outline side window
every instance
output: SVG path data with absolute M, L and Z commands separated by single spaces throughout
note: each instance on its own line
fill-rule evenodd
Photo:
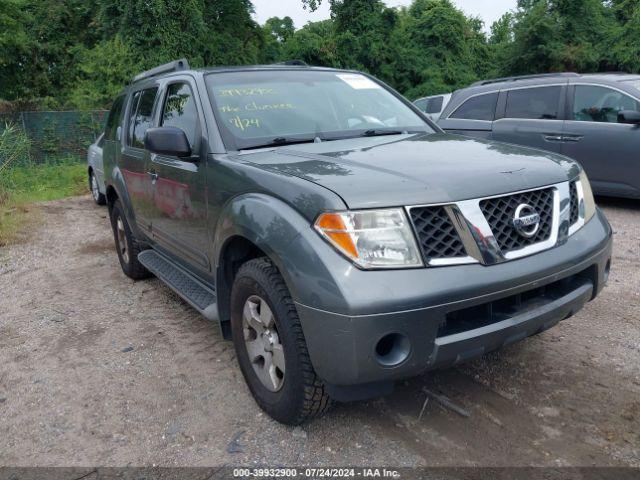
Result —
M 454 111 L 455 112 L 449 116 L 453 118 L 475 120 L 493 121 L 495 117 L 495 113 L 498 99 L 498 92 L 476 96 L 469 99 Z
M 137 110 L 139 102 L 140 97 L 143 92 L 139 91 L 134 93 L 132 97 L 131 104 L 129 112 L 128 125 L 127 139 L 126 144 L 132 146 L 133 131 L 135 124 L 135 117 Z
M 193 150 L 197 148 L 196 141 L 196 136 L 198 129 L 198 115 L 196 106 L 191 89 L 187 84 L 181 83 L 177 83 L 169 85 L 163 110 L 161 122 L 163 126 L 171 126 L 181 128 L 185 133 Z
M 629 96 L 622 93 L 605 87 L 593 86 L 579 86 L 575 87 L 573 114 L 573 120 L 581 121 L 614 123 L 618 123 L 618 113 L 623 110 L 632 110 L 636 111 L 640 110 L 640 103 Z
M 117 140 L 116 136 L 117 128 L 119 127 L 123 109 L 125 97 L 124 95 L 117 97 L 113 104 L 110 112 L 107 119 L 104 136 L 108 140 Z
M 421 100 L 416 100 L 414 103 L 417 108 L 423 112 L 425 112 L 427 104 L 427 99 L 419 99 Z
M 153 118 L 152 119 L 153 108 L 158 88 L 152 88 L 137 92 L 139 99 L 137 109 L 132 121 L 129 126 L 130 138 L 131 141 L 130 146 L 138 148 L 144 148 L 144 138 L 146 130 L 152 126 Z
M 550 120 L 558 118 L 558 112 L 562 87 L 558 86 L 543 87 L 524 89 L 512 90 L 508 92 L 505 118 L 510 118 L 533 119 L 546 119 Z
M 426 109 L 426 113 L 432 114 L 439 113 L 442 111 L 443 101 L 444 98 L 441 96 L 437 97 L 436 97 L 428 99 L 427 102 Z

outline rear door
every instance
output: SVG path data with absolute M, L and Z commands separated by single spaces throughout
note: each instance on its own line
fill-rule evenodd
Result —
M 475 95 L 470 97 L 464 101 L 449 114 L 444 118 L 440 118 L 438 125 L 445 130 L 450 133 L 458 134 L 480 138 L 488 139 L 492 139 L 492 126 L 495 118 L 499 92 L 495 91 Z
M 497 141 L 532 147 L 559 153 L 562 147 L 562 141 L 564 117 L 564 111 L 566 99 L 566 84 L 559 84 L 517 88 L 504 90 L 500 94 L 500 105 L 493 127 L 493 139 Z
M 149 154 L 144 148 L 144 135 L 147 129 L 152 126 L 154 109 L 158 88 L 151 87 L 135 91 L 131 96 L 123 132 L 121 133 L 124 137 L 124 146 L 121 158 L 121 169 L 137 223 L 142 230 L 148 233 L 151 227 L 151 219 L 153 208 L 153 179 L 149 174 Z
M 189 159 L 157 154 L 151 154 L 150 172 L 156 177 L 154 191 L 154 211 L 152 221 L 153 238 L 171 254 L 179 258 L 199 270 L 203 276 L 209 271 L 210 263 L 206 254 L 208 249 L 207 212 L 206 196 L 207 192 L 206 176 L 207 160 L 203 138 L 204 119 L 196 84 L 187 76 L 172 79 L 163 90 L 159 113 L 158 126 L 170 126 L 183 129 L 191 145 L 192 155 Z
M 640 99 L 634 98 L 629 94 L 609 86 L 599 85 L 577 84 L 570 87 L 569 104 L 568 108 L 569 116 L 565 124 L 562 153 L 580 162 L 585 169 L 596 191 L 601 194 L 640 196 L 640 126 L 618 123 L 618 113 L 623 110 L 640 111 Z

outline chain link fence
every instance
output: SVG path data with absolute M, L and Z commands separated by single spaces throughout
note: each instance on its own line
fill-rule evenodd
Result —
M 0 113 L 0 134 L 9 125 L 13 125 L 23 131 L 30 141 L 32 162 L 43 163 L 50 159 L 64 157 L 76 157 L 84 162 L 88 146 L 103 132 L 106 119 L 107 111 L 97 110 L 95 111 L 42 111 L 7 113 Z

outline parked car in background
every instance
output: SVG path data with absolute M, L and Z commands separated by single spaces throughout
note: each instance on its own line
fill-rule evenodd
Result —
M 627 74 L 590 74 L 563 73 L 505 78 L 480 82 L 455 93 L 438 122 L 439 126 L 448 132 L 543 149 L 568 156 L 578 161 L 585 168 L 596 194 L 624 197 L 640 198 L 640 76 Z
M 414 104 L 433 121 L 437 121 L 449 102 L 453 94 L 442 94 L 421 98 L 414 101 Z
M 612 231 L 604 215 L 596 207 L 586 175 L 575 161 L 553 153 L 445 134 L 406 99 L 371 76 L 357 72 L 297 65 L 221 68 L 190 70 L 185 59 L 139 74 L 114 102 L 106 124 L 104 155 L 108 205 L 118 258 L 124 274 L 135 280 L 154 274 L 206 317 L 219 323 L 222 337 L 233 340 L 238 364 L 257 403 L 276 420 L 295 425 L 323 412 L 331 400 L 355 401 L 389 393 L 397 381 L 461 362 L 549 329 L 596 297 L 608 279 L 612 248 Z
M 94 201 L 99 205 L 104 205 L 106 204 L 103 159 L 103 153 L 104 133 L 102 133 L 94 143 L 89 146 L 87 155 L 88 171 L 88 178 L 90 190 Z

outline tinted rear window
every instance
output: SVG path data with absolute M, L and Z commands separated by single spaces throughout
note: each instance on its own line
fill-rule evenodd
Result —
M 473 97 L 464 102 L 449 118 L 453 118 L 475 120 L 494 121 L 498 97 L 498 93 L 496 91 L 495 93 L 485 94 Z
M 443 97 L 441 96 L 439 97 L 431 98 L 427 100 L 426 111 L 426 113 L 430 113 L 430 114 L 442 112 L 443 101 Z
M 535 119 L 557 119 L 561 92 L 563 87 L 557 86 L 545 87 L 513 90 L 508 92 L 506 112 L 505 117 L 510 118 Z

